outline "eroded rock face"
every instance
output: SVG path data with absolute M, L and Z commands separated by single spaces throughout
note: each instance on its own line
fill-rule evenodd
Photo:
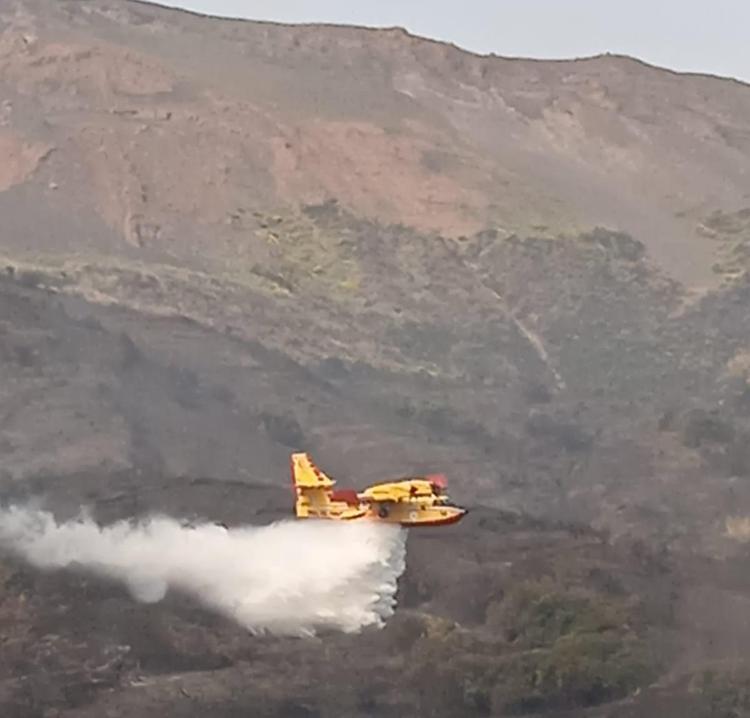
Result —
M 318 203 L 334 198 L 357 216 L 457 237 L 493 226 L 522 234 L 582 230 L 603 224 L 635 236 L 665 273 L 691 286 L 701 288 L 736 270 L 734 254 L 707 236 L 725 229 L 720 220 L 746 210 L 746 174 L 750 147 L 743 123 L 750 107 L 745 86 L 708 77 L 680 76 L 616 56 L 549 64 L 478 56 L 396 31 L 324 27 L 300 27 L 213 20 L 149 6 L 28 0 L 3 10 L 0 61 L 5 102 L 0 121 L 26 148 L 12 151 L 23 158 L 0 187 L 27 180 L 40 155 L 55 147 L 59 158 L 39 180 L 39 193 L 54 183 L 72 213 L 89 212 L 134 246 L 145 245 L 184 259 L 198 255 L 232 261 L 249 240 L 232 216 L 282 206 Z
M 39 143 L 30 142 L 12 133 L 0 131 L 0 156 L 2 160 L 0 167 L 0 192 L 5 191 L 16 185 L 24 183 L 31 178 L 41 162 L 54 150 L 52 146 Z

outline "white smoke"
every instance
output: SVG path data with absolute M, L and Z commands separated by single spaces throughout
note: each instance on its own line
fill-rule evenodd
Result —
M 160 515 L 138 523 L 120 522 L 103 528 L 83 515 L 77 520 L 58 524 L 51 513 L 18 507 L 0 510 L 0 544 L 25 558 L 30 564 L 45 570 L 77 565 L 123 582 L 138 602 L 159 602 L 171 588 L 198 598 L 204 605 L 230 617 L 251 631 L 289 635 L 311 635 L 322 628 L 353 632 L 367 625 L 380 625 L 394 610 L 397 581 L 405 566 L 405 532 L 398 527 L 365 522 L 284 521 L 263 527 L 224 528 L 210 523 L 188 527 L 171 518 Z

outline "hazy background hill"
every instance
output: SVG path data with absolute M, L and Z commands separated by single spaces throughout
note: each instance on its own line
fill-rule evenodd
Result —
M 20 186 L 36 170 L 32 184 L 58 221 L 73 213 L 97 247 L 108 240 L 184 258 L 234 260 L 258 244 L 237 224 L 242 215 L 255 209 L 336 200 L 360 217 L 458 236 L 485 229 L 556 234 L 602 224 L 637 235 L 662 269 L 689 285 L 710 283 L 716 246 L 707 240 L 701 226 L 714 211 L 733 213 L 748 206 L 747 159 L 750 143 L 746 119 L 750 106 L 747 87 L 734 81 L 669 73 L 627 58 L 607 57 L 568 62 L 536 62 L 474 56 L 447 45 L 415 38 L 402 31 L 215 21 L 135 3 L 7 2 L 2 14 L 3 145 L 9 158 L 0 181 L 7 190 Z M 50 180 L 58 185 L 53 198 L 47 200 Z M 27 201 L 35 201 L 35 191 L 26 187 Z
M 549 63 L 480 57 L 400 31 L 211 20 L 135 2 L 25 0 L 0 4 L 0 437 L 2 498 L 35 496 L 65 515 L 88 503 L 104 521 L 155 509 L 236 523 L 288 512 L 288 451 L 309 449 L 331 473 L 359 485 L 396 473 L 435 470 L 447 472 L 456 499 L 476 508 L 471 521 L 442 540 L 414 537 L 398 620 L 412 623 L 366 639 L 373 657 L 341 638 L 303 648 L 270 640 L 251 663 L 232 626 L 216 627 L 193 606 L 132 607 L 117 591 L 68 576 L 46 579 L 9 566 L 3 617 L 16 616 L 18 656 L 50 629 L 50 605 L 64 601 L 74 616 L 53 627 L 64 635 L 77 621 L 132 647 L 135 662 L 148 672 L 225 669 L 194 702 L 181 703 L 178 715 L 263 702 L 263 715 L 368 714 L 456 715 L 566 709 L 615 701 L 660 675 L 660 686 L 598 715 L 665 715 L 715 699 L 711 691 L 684 687 L 699 667 L 744 656 L 750 586 L 746 577 L 750 454 L 750 87 L 730 80 L 674 74 L 621 56 Z M 283 703 L 287 655 L 305 650 L 301 672 L 326 685 L 344 665 L 367 673 L 394 670 L 391 651 L 416 670 L 399 699 L 366 677 L 363 697 L 297 685 L 296 708 Z M 58 695 L 27 687 L 35 672 L 8 661 L 2 698 L 15 710 L 103 710 L 88 689 L 74 701 L 68 670 L 57 667 Z M 552 611 L 584 617 L 538 644 L 516 624 L 539 594 L 555 596 Z M 176 699 L 156 677 L 153 697 L 129 688 L 100 699 L 144 716 Z M 63 665 L 80 663 L 73 638 L 50 650 Z M 96 593 L 131 617 L 113 627 Z M 428 687 L 438 673 L 448 693 L 430 703 Z M 578 666 L 560 693 L 555 670 Z M 397 644 L 404 632 L 428 644 Z

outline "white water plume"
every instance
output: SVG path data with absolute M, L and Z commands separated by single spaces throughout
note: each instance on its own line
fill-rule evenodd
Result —
M 311 635 L 322 628 L 354 632 L 367 625 L 378 625 L 393 612 L 398 579 L 405 564 L 405 532 L 398 527 L 364 522 L 284 521 L 263 527 L 242 527 L 227 529 L 210 523 L 188 527 L 166 516 L 155 516 L 138 523 L 120 522 L 103 528 L 85 516 L 73 521 L 58 524 L 51 513 L 18 507 L 0 510 L 0 543 L 40 569 L 55 569 L 78 565 L 96 573 L 122 581 L 138 602 L 158 602 L 171 588 L 189 594 L 208 607 L 227 615 L 251 631 L 290 635 Z

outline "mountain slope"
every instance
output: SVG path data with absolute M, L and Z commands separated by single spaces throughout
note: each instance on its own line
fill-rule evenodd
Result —
M 571 62 L 538 62 L 479 57 L 398 31 L 326 27 L 286 27 L 271 24 L 201 19 L 188 14 L 133 3 L 13 2 L 1 13 L 4 29 L 0 55 L 4 102 L 3 140 L 12 159 L 2 183 L 16 187 L 36 169 L 33 194 L 63 213 L 74 208 L 105 241 L 103 223 L 128 245 L 161 251 L 185 259 L 196 254 L 234 262 L 249 240 L 236 219 L 256 209 L 336 199 L 357 215 L 455 236 L 487 228 L 556 233 L 604 224 L 637 235 L 663 270 L 691 287 L 712 284 L 713 245 L 699 233 L 700 223 L 714 211 L 735 212 L 750 205 L 746 179 L 750 142 L 745 119 L 750 111 L 750 88 L 735 82 L 669 73 L 625 58 L 609 57 Z

